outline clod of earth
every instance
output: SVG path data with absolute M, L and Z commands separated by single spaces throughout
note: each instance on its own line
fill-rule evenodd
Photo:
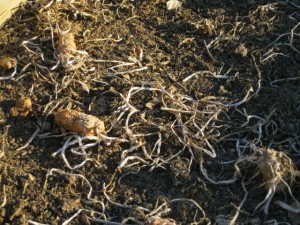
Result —
M 16 66 L 17 62 L 16 59 L 9 57 L 5 56 L 1 56 L 3 57 L 0 57 L 0 67 L 4 68 L 5 69 L 10 69 Z
M 86 114 L 75 110 L 67 109 L 60 109 L 55 115 L 55 123 L 59 126 L 67 130 L 68 130 L 81 133 L 86 136 L 96 136 L 100 133 L 105 133 L 105 127 L 103 122 L 95 116 Z
M 27 116 L 32 109 L 32 103 L 30 98 L 26 97 L 22 97 L 16 101 L 16 105 L 10 109 L 10 112 L 11 116 Z

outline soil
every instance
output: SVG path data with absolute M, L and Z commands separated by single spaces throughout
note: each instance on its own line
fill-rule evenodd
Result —
M 124 0 L 36 1 L 30 0 L 17 11 L 14 15 L 0 30 L 0 55 L 12 57 L 17 60 L 17 73 L 8 80 L 14 69 L 0 69 L 0 224 L 155 224 L 151 220 L 157 216 L 171 224 L 262 224 L 297 223 L 288 210 L 280 206 L 279 201 L 291 206 L 299 196 L 300 190 L 298 177 L 300 145 L 300 26 L 299 1 L 265 1 L 261 0 L 245 1 L 225 1 L 185 0 L 181 8 L 167 10 L 166 0 L 146 1 Z M 286 182 L 289 187 L 275 192 L 271 198 L 260 170 L 260 152 L 270 148 L 289 157 L 294 165 L 296 176 L 294 181 Z M 88 138 L 57 126 L 54 121 L 55 112 L 64 108 L 69 108 L 95 116 L 104 122 L 106 131 L 97 138 Z M 65 68 L 57 49 L 59 35 L 73 33 L 77 49 L 68 60 L 76 59 L 80 62 Z M 32 109 L 28 115 L 11 115 L 11 109 L 22 96 L 32 100 Z M 263 204 L 265 198 L 270 200 L 269 205 Z

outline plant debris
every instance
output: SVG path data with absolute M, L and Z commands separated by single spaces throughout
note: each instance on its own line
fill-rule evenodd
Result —
M 68 130 L 81 133 L 86 136 L 96 136 L 100 133 L 105 133 L 105 129 L 104 124 L 101 120 L 96 117 L 95 116 L 86 114 L 75 110 L 67 109 L 62 109 L 55 113 L 55 123 L 65 129 Z
M 71 70 L 78 68 L 84 63 L 84 59 L 87 55 L 87 53 L 83 51 L 78 51 L 77 48 L 75 41 L 75 38 L 73 33 L 68 33 L 58 32 L 58 40 L 57 49 L 59 56 L 60 61 L 63 68 Z
M 262 153 L 262 157 L 260 157 L 259 162 L 259 166 L 265 183 L 265 187 L 268 189 L 272 188 L 273 190 L 275 186 L 275 191 L 281 191 L 291 185 L 295 180 L 295 167 L 292 161 L 286 154 L 282 152 L 278 152 L 272 149 L 265 149 Z
M 21 96 L 20 99 L 17 100 L 16 103 L 15 107 L 12 107 L 10 110 L 11 117 L 12 116 L 14 117 L 18 116 L 22 116 L 24 117 L 28 115 L 32 109 L 32 104 L 31 99 L 27 97 Z

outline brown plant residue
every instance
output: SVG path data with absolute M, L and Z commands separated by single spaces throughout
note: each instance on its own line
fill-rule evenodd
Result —
M 65 33 L 67 34 L 60 34 L 59 37 L 57 49 L 58 53 L 64 55 L 71 55 L 76 53 L 77 47 L 75 41 L 74 34 L 70 33 Z
M 67 130 L 68 130 L 81 133 L 86 136 L 97 136 L 98 133 L 105 133 L 105 128 L 104 123 L 95 116 L 86 114 L 75 110 L 67 109 L 60 109 L 55 115 L 55 121 L 57 125 Z
M 259 166 L 265 183 L 265 187 L 268 189 L 275 186 L 276 193 L 277 192 L 283 190 L 285 186 L 285 181 L 288 185 L 289 184 L 293 183 L 295 179 L 294 170 L 295 172 L 295 167 L 291 160 L 287 155 L 282 152 L 279 152 L 272 149 L 265 149 L 262 156 L 259 161 Z
M 84 59 L 87 54 L 83 51 L 77 51 L 77 47 L 75 42 L 75 38 L 73 33 L 59 33 L 58 35 L 57 50 L 62 67 L 68 70 L 70 70 L 75 69 L 79 67 L 84 63 Z

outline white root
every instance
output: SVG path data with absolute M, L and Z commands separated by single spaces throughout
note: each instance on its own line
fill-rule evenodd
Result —
M 17 74 L 17 62 L 14 68 L 14 70 L 11 75 L 4 77 L 6 76 L 1 76 L 0 79 L 0 81 L 7 80 L 15 78 L 15 77 Z

